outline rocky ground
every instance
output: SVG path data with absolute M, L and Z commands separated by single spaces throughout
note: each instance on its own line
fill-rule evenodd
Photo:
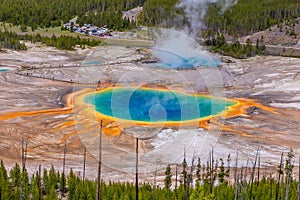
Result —
M 283 57 L 258 57 L 242 60 L 231 59 L 233 63 L 223 64 L 223 73 L 214 68 L 181 71 L 152 68 L 139 61 L 148 55 L 130 48 L 114 46 L 105 46 L 71 52 L 60 51 L 47 47 L 31 46 L 27 52 L 19 52 L 9 51 L 0 54 L 0 68 L 8 68 L 9 72 L 0 72 L 0 98 L 1 102 L 0 119 L 0 158 L 10 165 L 21 160 L 21 137 L 27 139 L 28 143 L 27 164 L 32 172 L 36 170 L 39 163 L 48 168 L 53 164 L 58 168 L 62 167 L 63 148 L 65 140 L 67 141 L 67 158 L 66 162 L 67 170 L 72 167 L 76 173 L 82 174 L 84 146 L 88 149 L 87 170 L 87 177 L 92 178 L 96 177 L 97 167 L 97 159 L 94 158 L 97 151 L 97 146 L 89 146 L 88 142 L 97 143 L 90 138 L 98 129 L 94 122 L 81 118 L 76 109 L 63 109 L 67 104 L 66 94 L 78 91 L 84 88 L 94 88 L 98 80 L 120 82 L 127 84 L 151 82 L 166 85 L 185 85 L 187 89 L 199 92 L 213 88 L 222 88 L 222 93 L 231 98 L 245 98 L 255 100 L 262 104 L 276 109 L 277 114 L 253 107 L 243 116 L 225 120 L 224 125 L 231 128 L 222 131 L 209 131 L 197 128 L 162 129 L 158 130 L 156 136 L 148 140 L 140 141 L 141 176 L 144 181 L 153 181 L 150 174 L 157 168 L 161 167 L 161 160 L 167 159 L 173 163 L 182 163 L 183 149 L 186 148 L 189 163 L 193 156 L 201 155 L 205 159 L 209 148 L 213 145 L 216 157 L 226 158 L 230 152 L 233 160 L 238 152 L 240 161 L 239 166 L 245 165 L 252 162 L 257 149 L 260 149 L 262 166 L 277 166 L 279 161 L 281 152 L 286 152 L 292 147 L 298 157 L 300 153 L 300 137 L 299 132 L 300 110 L 300 59 Z M 116 137 L 104 137 L 104 180 L 133 180 L 132 168 L 134 164 L 134 139 L 126 132 Z M 214 80 L 210 88 L 206 88 L 201 84 L 202 80 Z M 83 126 L 87 130 L 91 129 L 88 141 L 81 132 Z M 216 94 L 221 92 L 217 89 Z

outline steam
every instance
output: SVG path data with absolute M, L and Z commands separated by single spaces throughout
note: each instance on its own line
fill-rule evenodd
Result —
M 219 8 L 221 15 L 227 9 L 233 5 L 238 1 L 236 0 L 180 0 L 176 7 L 184 9 L 184 11 L 190 26 L 178 32 L 174 30 L 168 29 L 160 29 L 156 30 L 156 43 L 154 47 L 151 51 L 152 55 L 159 59 L 162 65 L 173 68 L 192 68 L 200 66 L 216 67 L 220 64 L 219 60 L 208 52 L 202 49 L 201 45 L 196 41 L 196 37 L 204 26 L 203 21 L 207 11 L 208 5 L 211 3 L 216 3 Z
M 159 29 L 157 33 L 156 42 L 155 47 L 151 51 L 152 55 L 159 59 L 162 64 L 166 67 L 175 68 L 192 68 L 200 66 L 216 67 L 219 63 L 217 60 L 204 51 L 198 42 L 197 42 L 188 35 L 181 32 L 178 32 L 174 30 L 166 29 Z
M 186 33 L 187 31 L 191 37 L 195 38 L 197 34 L 198 33 L 199 33 L 204 26 L 203 23 L 203 18 L 204 18 L 207 11 L 208 5 L 210 3 L 217 3 L 220 7 L 221 8 L 220 12 L 223 13 L 230 7 L 236 4 L 237 0 L 181 0 L 177 5 L 178 8 L 182 8 L 184 11 L 188 21 L 190 24 L 190 28 L 185 30 Z

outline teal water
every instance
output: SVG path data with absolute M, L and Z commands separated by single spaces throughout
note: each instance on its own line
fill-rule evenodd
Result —
M 85 61 L 81 63 L 84 65 L 95 65 L 102 64 L 102 62 L 97 60 L 91 60 L 89 61 Z
M 95 106 L 95 110 L 105 115 L 127 120 L 141 121 L 146 122 L 151 122 L 172 121 L 176 122 L 195 119 L 217 114 L 227 109 L 227 107 L 235 104 L 235 102 L 211 97 L 191 95 L 179 92 L 152 89 L 148 89 L 117 88 L 94 94 L 87 95 L 84 100 L 87 103 Z
M 1 70 L 0 68 L 0 73 L 3 72 L 8 72 L 9 70 L 10 69 L 3 68 Z
M 195 68 L 200 66 L 207 67 L 216 67 L 221 63 L 219 60 L 212 56 L 207 54 L 199 55 L 198 56 L 186 57 L 182 55 L 179 55 L 175 53 L 163 50 L 152 50 L 152 52 L 156 58 L 157 57 L 160 61 L 160 62 L 153 64 L 149 65 L 152 66 L 157 67 L 172 68 L 179 69 L 177 68 L 184 69 L 188 69 Z

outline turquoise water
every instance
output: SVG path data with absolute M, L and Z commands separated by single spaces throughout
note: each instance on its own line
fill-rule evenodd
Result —
M 0 73 L 3 72 L 8 72 L 10 70 L 5 68 L 3 69 L 4 68 L 0 69 Z
M 225 110 L 227 106 L 231 106 L 235 104 L 235 102 L 214 98 L 202 96 L 198 97 L 179 92 L 150 89 L 137 89 L 135 90 L 131 88 L 117 88 L 98 93 L 87 95 L 84 100 L 87 103 L 95 106 L 95 110 L 105 115 L 127 120 L 150 122 L 173 121 L 177 122 L 182 121 L 195 119 L 217 114 Z
M 181 55 L 177 55 L 177 54 L 172 52 L 161 50 L 153 50 L 153 52 L 154 56 L 158 58 L 161 62 L 154 64 L 152 64 L 152 66 L 170 68 L 177 68 L 186 69 L 193 68 L 201 66 L 210 67 L 217 67 L 221 62 L 215 58 L 207 54 L 199 55 L 196 57 L 185 57 Z
M 102 62 L 101 61 L 93 60 L 89 60 L 91 61 L 86 61 L 82 62 L 82 64 L 87 65 L 95 65 L 102 64 Z

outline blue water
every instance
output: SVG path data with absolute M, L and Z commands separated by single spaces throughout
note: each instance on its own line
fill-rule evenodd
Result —
M 217 114 L 225 110 L 227 106 L 235 105 L 235 102 L 202 96 L 198 97 L 179 92 L 157 90 L 153 89 L 139 89 L 135 90 L 131 88 L 117 88 L 94 94 L 91 94 L 85 97 L 85 102 L 95 106 L 95 110 L 105 115 L 122 119 L 139 121 L 150 122 L 173 121 L 177 122 L 182 121 L 195 119 Z
M 0 69 L 0 73 L 3 72 L 8 72 L 10 70 L 5 68 L 4 69 Z
M 82 64 L 87 65 L 95 65 L 102 64 L 102 62 L 101 61 L 93 60 L 89 60 L 91 61 L 86 61 L 82 62 Z
M 185 57 L 172 52 L 161 50 L 153 50 L 152 52 L 154 56 L 158 58 L 161 62 L 154 64 L 152 64 L 152 66 L 170 68 L 177 68 L 186 69 L 193 68 L 201 66 L 208 67 L 217 67 L 221 62 L 215 58 L 214 58 L 208 54 L 205 54 L 192 57 Z

